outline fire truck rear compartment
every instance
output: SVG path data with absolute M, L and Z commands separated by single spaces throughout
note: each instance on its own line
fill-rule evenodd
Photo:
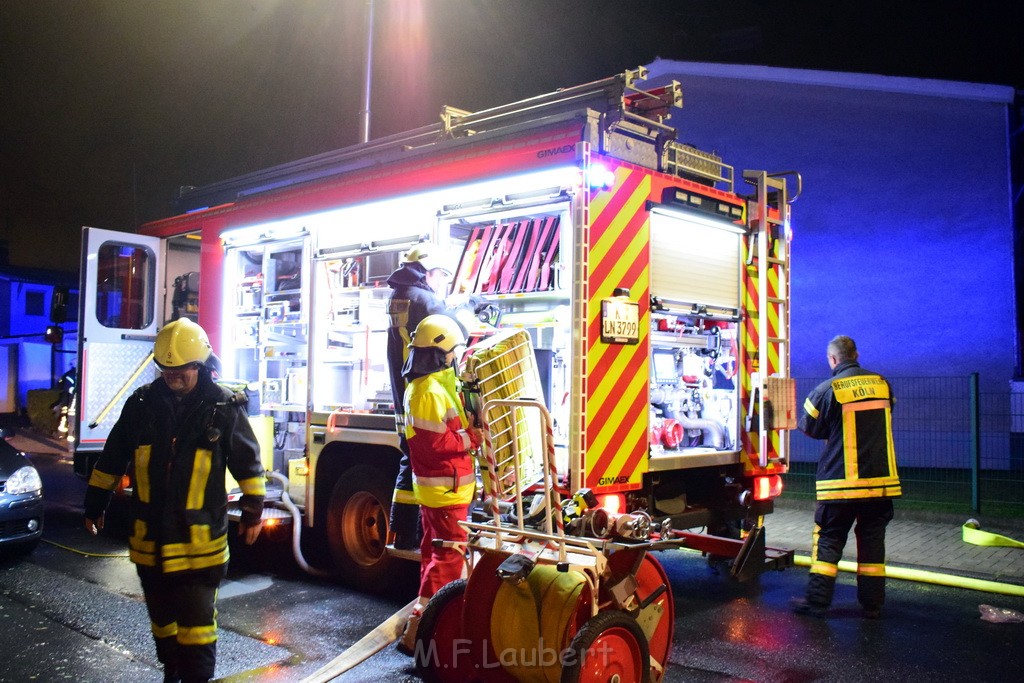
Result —
M 749 494 L 752 484 L 750 478 L 744 478 L 740 467 L 735 465 L 677 471 L 649 473 L 645 480 L 645 490 L 651 491 L 649 498 L 645 501 L 654 520 L 668 519 L 673 529 L 707 528 L 710 534 L 738 538 L 740 530 L 749 530 L 759 517 L 773 511 L 772 500 L 753 500 Z

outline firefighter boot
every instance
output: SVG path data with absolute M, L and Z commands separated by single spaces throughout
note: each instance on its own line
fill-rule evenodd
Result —
M 390 518 L 391 529 L 395 532 L 394 546 L 398 549 L 405 550 L 416 550 L 419 546 L 419 505 L 395 502 L 392 506 Z
M 415 656 L 416 636 L 422 613 L 423 608 L 423 604 L 418 603 L 414 607 L 412 612 L 409 617 L 404 631 L 395 648 L 401 653 L 411 657 Z
M 828 606 L 809 602 L 805 599 L 801 598 L 796 598 L 791 600 L 791 606 L 794 613 L 801 615 L 819 618 L 824 618 L 827 616 Z

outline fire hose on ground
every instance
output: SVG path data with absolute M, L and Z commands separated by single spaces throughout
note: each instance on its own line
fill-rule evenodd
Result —
M 1024 586 L 1009 584 L 988 580 L 970 578 L 930 571 L 899 567 L 886 565 L 886 578 L 906 580 L 1007 595 L 1024 597 Z M 856 573 L 857 569 L 857 562 L 847 561 L 840 561 L 838 567 L 840 571 Z M 796 555 L 793 560 L 797 566 L 810 567 L 812 558 L 803 555 Z
M 1013 596 L 1024 597 L 1024 586 L 993 581 L 947 574 L 932 571 L 900 567 L 886 566 L 886 578 L 899 579 Z M 962 526 L 963 541 L 975 545 L 993 547 L 1011 547 L 1024 548 L 1024 543 L 1007 537 L 981 530 L 980 525 L 976 520 L 970 519 Z M 849 561 L 840 561 L 838 567 L 840 571 L 856 573 L 857 563 Z M 796 554 L 794 560 L 796 565 L 810 567 L 811 557 Z

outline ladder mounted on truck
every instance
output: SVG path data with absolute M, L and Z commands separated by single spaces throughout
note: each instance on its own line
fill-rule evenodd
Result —
M 790 310 L 790 206 L 802 191 L 802 179 L 799 173 L 792 171 L 769 173 L 765 171 L 744 171 L 744 180 L 755 187 L 753 212 L 750 218 L 751 231 L 748 238 L 747 265 L 756 271 L 758 302 L 757 348 L 758 370 L 752 374 L 746 428 L 748 432 L 757 432 L 759 464 L 762 469 L 771 463 L 788 464 L 788 455 L 785 439 L 780 439 L 776 455 L 769 458 L 769 432 L 796 428 L 797 410 L 794 380 L 789 376 Z M 796 192 L 790 198 L 787 179 L 790 175 L 795 179 Z M 766 369 L 775 365 L 776 371 L 769 374 Z
M 673 80 L 663 85 L 643 89 L 636 84 L 648 78 L 648 70 L 642 66 L 611 77 L 493 108 L 471 112 L 448 106 L 442 108 L 440 138 L 457 138 L 481 134 L 495 129 L 564 116 L 578 116 L 587 109 L 597 116 L 590 143 L 598 151 L 655 168 L 660 171 L 706 184 L 722 184 L 726 191 L 733 192 L 734 169 L 716 155 L 676 141 L 677 130 L 664 122 L 672 116 L 672 109 L 684 106 L 680 82 Z M 634 145 L 639 139 L 653 144 Z
M 581 122 L 584 128 L 583 138 L 595 150 L 624 160 L 708 185 L 721 185 L 725 191 L 734 192 L 734 169 L 716 155 L 678 142 L 676 129 L 666 123 L 674 109 L 683 106 L 681 85 L 674 80 L 662 85 L 642 88 L 637 84 L 648 79 L 648 70 L 641 66 L 614 76 L 515 102 L 474 112 L 448 106 L 442 108 L 437 123 L 240 176 L 184 192 L 177 200 L 182 212 L 211 207 L 302 183 L 322 180 L 364 168 L 433 152 L 440 146 L 459 147 L 472 138 L 478 139 L 567 122 Z

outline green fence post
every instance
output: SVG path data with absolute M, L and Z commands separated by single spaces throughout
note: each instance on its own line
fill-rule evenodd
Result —
M 970 440 L 971 462 L 971 481 L 972 511 L 980 514 L 980 475 L 981 463 L 980 430 L 979 387 L 979 375 L 976 371 L 970 375 Z

